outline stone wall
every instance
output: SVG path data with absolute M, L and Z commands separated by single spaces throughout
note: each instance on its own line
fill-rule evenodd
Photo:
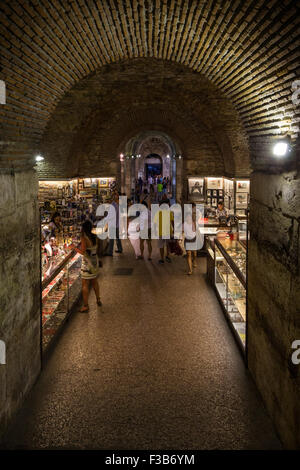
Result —
M 291 345 L 295 339 L 300 340 L 300 273 L 299 269 L 300 257 L 299 229 L 300 217 L 300 172 L 295 170 L 284 173 L 270 174 L 259 171 L 254 172 L 251 179 L 250 241 L 248 285 L 249 290 L 248 339 L 249 368 L 285 447 L 290 448 L 300 448 L 300 365 L 293 365 L 291 361 L 292 350 Z
M 39 216 L 37 198 L 38 185 L 35 171 L 17 172 L 0 173 L 0 263 L 0 339 L 6 342 L 6 365 L 0 365 L 0 438 L 14 413 L 21 405 L 25 396 L 32 386 L 39 374 L 41 362 L 40 351 L 40 256 L 39 229 Z

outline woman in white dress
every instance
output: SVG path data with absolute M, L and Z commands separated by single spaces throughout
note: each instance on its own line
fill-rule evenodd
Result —
M 140 254 L 139 232 L 139 221 L 137 217 L 135 216 L 131 216 L 129 217 L 128 218 L 128 237 L 134 250 L 136 259 L 138 259 Z
M 99 261 L 97 253 L 98 251 L 98 238 L 92 232 L 93 226 L 91 220 L 86 220 L 82 226 L 81 243 L 79 248 L 74 247 L 76 251 L 82 255 L 81 278 L 82 276 L 82 292 L 84 305 L 80 310 L 80 312 L 89 312 L 89 306 L 88 302 L 89 294 L 89 283 L 91 282 L 93 288 L 96 296 L 97 305 L 99 306 L 103 305 L 100 299 L 99 287 L 97 277 L 99 273 Z
M 148 237 L 146 240 L 148 248 L 148 260 L 152 260 L 151 256 L 152 252 L 151 233 L 151 212 L 148 208 L 147 202 L 143 201 L 142 203 L 147 209 L 141 212 L 140 217 L 140 232 L 144 232 L 146 225 L 148 228 Z M 144 259 L 144 244 L 145 240 L 141 236 L 140 239 L 140 253 L 141 253 L 138 257 L 138 259 Z
M 185 237 L 184 244 L 186 251 L 186 256 L 188 268 L 187 275 L 192 275 L 193 268 L 197 267 L 196 260 L 197 255 L 197 251 L 196 246 L 193 250 L 192 244 L 195 244 L 196 240 L 196 227 L 195 218 L 191 212 L 186 217 L 186 219 L 183 225 L 184 233 Z

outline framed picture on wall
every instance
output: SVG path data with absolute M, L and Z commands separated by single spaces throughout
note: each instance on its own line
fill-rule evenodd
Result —
M 244 192 L 248 193 L 249 191 L 250 183 L 247 179 L 246 181 L 241 180 L 237 180 L 236 183 L 236 190 L 239 194 L 240 192 Z
M 204 178 L 188 178 L 188 189 L 189 199 L 195 201 L 203 201 L 204 199 Z
M 222 189 L 223 185 L 222 183 L 223 179 L 221 178 L 207 177 L 207 188 L 210 189 Z
M 108 187 L 108 182 L 109 182 L 108 178 L 100 178 L 99 181 L 99 187 L 102 188 Z
M 211 197 L 211 190 L 209 189 L 206 191 L 207 197 Z
M 217 205 L 217 198 L 212 198 L 212 204 L 211 202 L 213 208 L 214 206 L 216 209 Z
M 223 197 L 224 195 L 223 189 L 219 189 L 218 191 L 218 195 L 219 197 Z
M 84 188 L 90 188 L 92 184 L 91 180 L 90 178 L 86 178 L 85 180 L 84 178 Z
M 237 191 L 236 196 L 236 208 L 247 208 L 248 202 L 248 193 L 242 193 L 244 192 L 238 193 Z
M 232 197 L 234 193 L 234 180 L 224 179 L 224 191 L 225 195 L 227 195 Z
M 208 197 L 207 200 L 207 205 L 211 206 L 211 197 Z
M 112 190 L 116 188 L 116 182 L 115 178 L 110 178 L 108 182 L 109 188 Z

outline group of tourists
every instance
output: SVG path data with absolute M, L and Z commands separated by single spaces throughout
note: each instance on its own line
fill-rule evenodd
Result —
M 153 242 L 152 230 L 156 232 L 157 245 L 160 256 L 158 263 L 161 265 L 172 262 L 170 254 L 172 249 L 174 253 L 183 255 L 183 251 L 178 240 L 173 240 L 174 230 L 174 217 L 173 212 L 168 210 L 166 206 L 170 206 L 170 201 L 166 193 L 163 194 L 160 201 L 161 208 L 156 213 L 153 220 L 151 214 L 151 202 L 147 188 L 145 188 L 140 202 L 145 208 L 139 215 L 127 216 L 127 235 L 134 249 L 137 260 L 144 260 L 145 250 L 145 244 L 147 247 L 147 259 L 152 262 Z M 99 287 L 97 279 L 99 271 L 98 247 L 99 239 L 93 232 L 93 224 L 90 220 L 86 220 L 82 226 L 81 242 L 79 247 L 73 247 L 83 258 L 81 270 L 83 301 L 83 306 L 80 312 L 88 312 L 89 308 L 88 302 L 89 290 L 90 281 L 95 292 L 97 304 L 102 305 L 99 292 Z M 112 203 L 106 217 L 108 224 L 108 233 L 109 239 L 108 246 L 105 256 L 113 256 L 114 245 L 115 241 L 117 246 L 115 252 L 120 254 L 123 252 L 122 237 L 124 228 L 120 222 L 119 207 L 119 194 L 114 191 Z M 196 265 L 196 259 L 197 253 L 196 249 L 191 249 L 187 243 L 192 244 L 196 239 L 196 213 L 194 204 L 191 214 L 188 214 L 182 227 L 187 264 L 188 269 L 187 274 L 191 275 Z M 129 199 L 128 204 L 128 208 L 135 202 Z M 174 252 L 174 245 L 177 249 Z M 112 225 L 108 223 L 114 221 Z
M 154 175 L 150 174 L 147 180 L 143 180 L 140 176 L 135 183 L 135 187 L 133 191 L 133 196 L 134 202 L 140 203 L 143 198 L 143 195 L 146 190 L 149 195 L 151 202 L 160 202 L 164 194 L 168 194 L 170 191 L 170 181 L 169 177 L 164 177 L 161 175 Z

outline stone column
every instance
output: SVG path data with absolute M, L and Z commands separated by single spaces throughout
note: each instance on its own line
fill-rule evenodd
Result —
M 134 188 L 135 188 L 136 172 L 136 158 L 131 156 L 131 191 L 133 187 Z
M 120 181 L 121 191 L 122 193 L 126 193 L 126 189 L 125 172 L 125 162 L 124 158 L 126 158 L 122 155 L 123 156 L 120 156 L 121 175 L 121 183 Z
M 176 197 L 176 161 L 175 156 L 172 156 L 171 162 L 170 175 L 171 181 L 171 185 L 172 199 L 175 199 Z
M 128 198 L 131 197 L 131 162 L 129 158 L 130 157 L 125 157 L 124 163 L 125 171 L 125 192 Z
M 176 201 L 182 203 L 182 190 L 183 184 L 182 186 L 183 167 L 183 161 L 182 156 L 178 156 L 177 158 L 176 156 Z

